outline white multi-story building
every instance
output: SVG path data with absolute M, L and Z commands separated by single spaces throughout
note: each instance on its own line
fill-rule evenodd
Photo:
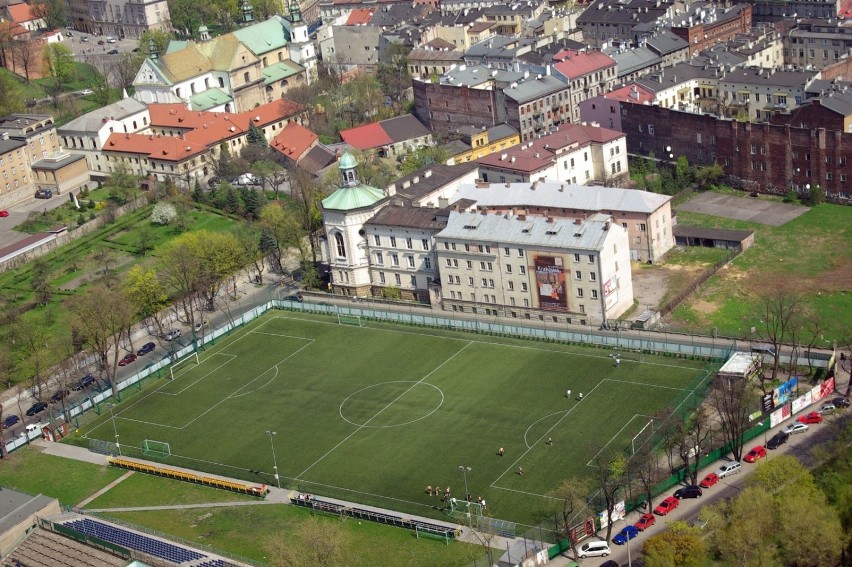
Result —
M 169 7 L 166 0 L 69 0 L 69 24 L 79 31 L 95 34 L 140 39 L 144 31 L 169 31 L 171 27 Z
M 548 321 L 597 325 L 619 317 L 633 305 L 633 296 L 627 232 L 608 215 L 597 214 L 578 222 L 548 218 L 451 212 L 446 227 L 434 238 L 441 278 L 442 303 L 445 309 Z

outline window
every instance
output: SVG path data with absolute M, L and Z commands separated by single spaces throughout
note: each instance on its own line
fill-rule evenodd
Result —
M 467 269 L 472 269 L 473 267 L 472 261 L 468 260 L 467 262 L 466 260 Z
M 451 248 L 454 252 L 456 249 L 456 243 L 452 242 L 454 243 L 451 243 Z
M 518 257 L 523 257 L 524 255 L 524 253 L 523 249 L 518 248 L 517 253 Z
M 595 256 L 590 254 L 589 256 L 588 254 L 588 261 L 590 264 L 594 264 L 595 260 Z
M 376 246 L 381 246 L 381 237 L 378 235 L 374 235 L 374 242 Z
M 591 291 L 591 295 L 592 299 L 597 299 L 598 297 L 598 291 L 594 289 L 592 290 Z
M 482 278 L 481 283 L 481 287 L 486 288 L 484 287 L 488 287 L 488 281 L 486 278 Z
M 514 282 L 512 281 L 508 281 L 507 284 L 507 288 L 509 291 L 513 291 L 514 289 Z
M 509 256 L 510 254 L 510 248 L 508 247 L 504 247 L 504 254 L 505 256 Z
M 431 260 L 429 257 L 425 257 L 424 260 L 424 268 L 428 270 L 431 270 L 432 268 L 431 264 Z
M 525 275 L 526 273 L 526 267 L 525 265 L 521 265 L 520 267 L 519 265 L 519 272 L 521 275 Z
M 449 250 L 449 243 L 447 242 L 442 243 L 444 244 L 444 248 L 445 250 Z
M 415 275 L 411 275 L 410 278 L 410 286 L 416 288 L 417 286 L 417 282 L 416 277 Z
M 390 243 L 391 247 L 396 247 L 396 238 L 392 236 L 390 238 Z
M 469 252 L 470 250 L 470 245 L 466 243 L 465 245 L 464 243 L 464 248 L 466 252 Z
M 596 274 L 595 272 L 591 272 L 589 273 L 590 279 L 590 281 L 596 281 Z
M 376 252 L 375 255 L 375 260 L 377 265 L 382 266 L 383 264 L 383 256 L 382 252 Z
M 512 266 L 510 265 L 506 265 L 506 273 L 508 274 L 512 274 Z
M 344 240 L 341 232 L 336 232 L 334 236 L 336 248 L 337 256 L 345 258 L 346 254 Z
M 381 284 L 385 284 L 386 282 L 385 273 L 383 272 L 379 272 L 379 280 Z
M 576 296 L 579 298 L 583 298 L 584 294 L 584 290 L 582 288 L 578 288 L 576 291 Z
M 527 292 L 528 290 L 528 284 L 525 282 L 521 282 L 521 289 L 523 292 Z
M 650 135 L 654 135 L 654 126 L 650 124 L 648 126 L 648 134 Z
M 415 266 L 415 259 L 413 255 L 408 255 L 406 256 L 407 260 L 407 263 L 409 268 L 414 268 Z
M 646 232 L 647 229 L 646 224 L 642 223 L 641 222 L 639 226 L 641 232 Z
M 468 277 L 468 286 L 473 287 L 474 285 L 474 278 L 472 277 Z
M 447 257 L 446 262 L 447 267 L 452 267 L 452 261 L 449 257 L 448 259 Z
M 399 260 L 399 255 L 395 253 L 391 253 L 391 262 L 392 266 L 397 267 L 400 265 Z
M 397 286 L 401 285 L 401 278 L 400 274 L 396 273 L 398 274 L 394 274 L 395 280 L 395 282 Z
M 582 275 L 580 270 L 576 270 L 575 273 L 575 280 L 581 281 L 580 280 L 582 279 Z
M 422 239 L 421 242 L 422 248 L 424 251 L 428 251 L 430 248 L 430 244 L 428 239 Z

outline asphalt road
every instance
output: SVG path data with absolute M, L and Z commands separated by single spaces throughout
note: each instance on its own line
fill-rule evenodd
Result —
M 642 547 L 646 539 L 661 532 L 669 522 L 676 520 L 691 522 L 697 520 L 703 507 L 736 496 L 745 486 L 747 477 L 761 462 L 753 464 L 742 462 L 741 473 L 725 478 L 709 489 L 704 489 L 702 498 L 681 500 L 677 508 L 664 517 L 657 516 L 656 524 L 643 532 L 629 542 L 630 555 L 633 560 L 640 556 Z M 811 448 L 832 438 L 833 421 L 850 419 L 850 410 L 837 410 L 821 424 L 809 425 L 809 430 L 802 434 L 792 435 L 787 443 L 777 449 L 769 451 L 765 460 L 770 460 L 786 454 L 794 456 L 808 467 L 815 463 L 811 453 Z M 628 565 L 628 546 L 610 543 L 611 555 L 606 558 L 587 558 L 582 561 L 583 567 L 596 567 L 608 560 L 615 560 L 621 565 Z M 613 538 L 624 526 L 634 524 L 641 514 L 634 512 L 615 524 L 612 534 Z M 766 433 L 767 439 L 780 429 L 794 422 L 791 418 Z M 717 462 L 713 466 L 701 470 L 698 478 L 702 479 L 706 474 L 716 471 L 721 463 Z M 817 410 L 826 400 L 823 400 L 797 415 Z M 654 499 L 655 506 L 666 497 L 674 493 L 675 487 L 670 492 Z M 761 440 L 756 439 L 746 445 L 746 451 L 756 445 L 762 444 Z
M 30 213 L 34 211 L 51 210 L 67 202 L 68 196 L 64 195 L 55 195 L 49 199 L 36 199 L 32 201 L 6 207 L 0 206 L 0 209 L 4 209 L 9 212 L 9 216 L 0 218 L 0 248 L 8 246 L 30 235 L 13 230 L 13 227 L 25 221 Z

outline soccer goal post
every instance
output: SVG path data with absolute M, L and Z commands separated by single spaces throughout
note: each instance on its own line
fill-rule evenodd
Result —
M 142 444 L 142 451 L 143 455 L 157 457 L 161 458 L 168 457 L 171 455 L 169 443 L 160 441 L 145 439 Z
M 172 380 L 174 380 L 176 376 L 175 370 L 180 366 L 188 362 L 194 362 L 196 366 L 200 364 L 200 360 L 197 351 L 194 351 L 187 356 L 183 359 L 179 361 L 174 363 L 170 368 L 170 375 Z
M 343 325 L 352 325 L 360 327 L 363 327 L 361 315 L 352 315 L 342 314 L 338 313 L 338 324 Z
M 637 446 L 641 449 L 642 446 L 650 440 L 654 432 L 654 420 L 650 419 L 646 425 L 631 439 L 631 454 L 635 455 Z

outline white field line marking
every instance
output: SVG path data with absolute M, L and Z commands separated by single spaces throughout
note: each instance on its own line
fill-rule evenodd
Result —
M 638 417 L 644 417 L 649 419 L 653 419 L 653 417 L 648 415 L 640 414 L 634 414 L 624 425 L 619 431 L 615 433 L 607 443 L 587 462 L 586 466 L 591 467 L 596 466 L 592 462 L 596 458 L 607 448 L 618 436 L 632 421 Z
M 396 402 L 417 386 L 423 382 L 459 355 L 469 346 L 474 342 L 469 342 L 426 375 L 418 381 L 413 383 L 409 388 L 387 404 L 375 414 L 323 455 L 299 474 L 297 475 L 296 480 L 301 479 L 301 477 L 349 439 L 363 429 L 374 419 Z

